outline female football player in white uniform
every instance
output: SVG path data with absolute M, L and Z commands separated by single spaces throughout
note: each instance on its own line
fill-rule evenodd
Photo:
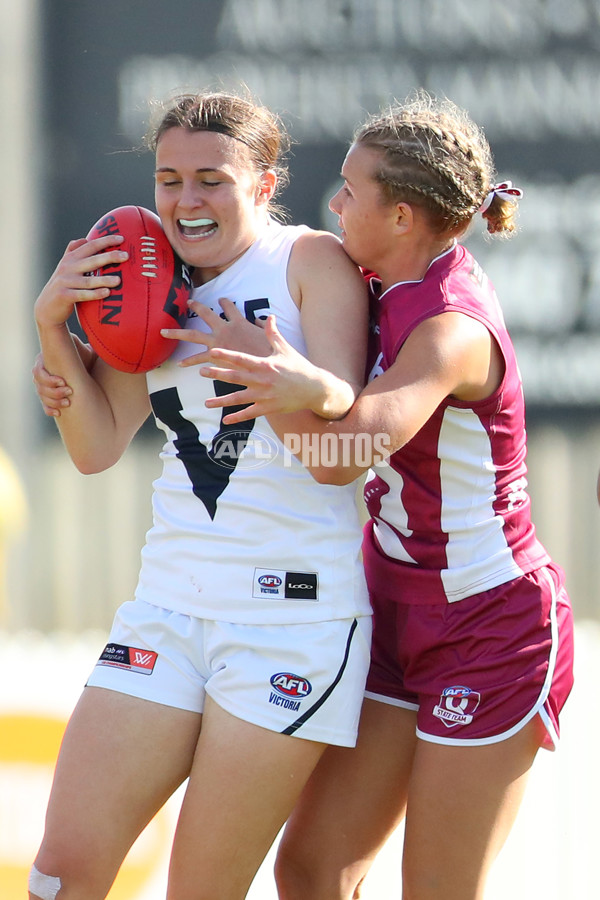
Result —
M 119 607 L 111 634 L 67 727 L 50 796 L 45 834 L 30 876 L 30 898 L 104 899 L 133 841 L 171 794 L 188 778 L 172 851 L 168 895 L 171 900 L 241 900 L 327 744 L 354 745 L 368 663 L 371 619 L 360 556 L 360 529 L 352 486 L 320 485 L 283 446 L 263 416 L 231 429 L 206 402 L 233 389 L 221 379 L 207 380 L 182 362 L 218 338 L 219 344 L 267 354 L 271 348 L 258 321 L 273 312 L 291 346 L 315 363 L 329 388 L 313 409 L 332 418 L 344 412 L 362 386 L 366 347 L 367 300 L 362 278 L 334 235 L 280 224 L 272 215 L 272 203 L 282 171 L 282 132 L 274 115 L 247 99 L 221 94 L 175 97 L 150 138 L 156 159 L 156 208 L 172 246 L 192 271 L 193 290 L 187 327 L 197 340 L 181 342 L 170 360 L 146 376 L 116 372 L 70 334 L 67 323 L 76 303 L 105 297 L 116 280 L 96 270 L 126 261 L 117 237 L 72 241 L 35 305 L 35 317 L 51 394 L 59 398 L 52 410 L 65 446 L 81 472 L 96 473 L 116 463 L 151 411 L 164 434 L 163 471 L 153 487 L 154 523 L 147 537 L 136 596 Z

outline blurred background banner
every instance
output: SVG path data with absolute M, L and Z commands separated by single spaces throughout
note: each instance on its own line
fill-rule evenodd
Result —
M 142 147 L 151 104 L 177 91 L 245 86 L 282 116 L 292 135 L 291 183 L 283 198 L 293 220 L 337 230 L 326 203 L 338 187 L 340 167 L 355 126 L 369 114 L 423 86 L 466 107 L 485 130 L 495 154 L 500 179 L 510 178 L 526 190 L 520 213 L 521 233 L 511 242 L 488 241 L 479 217 L 467 242 L 496 286 L 517 349 L 526 393 L 530 442 L 530 487 L 539 535 L 566 570 L 577 615 L 597 619 L 600 523 L 595 498 L 595 478 L 600 459 L 600 179 L 600 0 L 504 0 L 233 0 L 107 0 L 103 3 L 25 0 L 16 7 L 3 0 L 0 4 L 0 98 L 3 133 L 0 154 L 5 176 L 0 233 L 4 295 L 1 310 L 2 429 L 0 443 L 18 468 L 32 509 L 29 527 L 13 547 L 7 566 L 12 595 L 1 620 L 4 627 L 50 629 L 107 626 L 117 605 L 134 589 L 139 549 L 149 522 L 149 480 L 156 471 L 157 431 L 149 422 L 116 470 L 94 479 L 78 476 L 62 451 L 53 422 L 42 417 L 28 377 L 37 346 L 31 311 L 33 301 L 70 239 L 84 235 L 101 214 L 124 203 L 153 207 L 153 159 Z
M 158 473 L 158 431 L 146 425 L 119 464 L 99 477 L 78 475 L 65 454 L 53 423 L 42 415 L 29 375 L 37 347 L 31 307 L 70 239 L 83 236 L 104 211 L 127 203 L 153 208 L 153 159 L 141 146 L 151 104 L 178 91 L 246 87 L 282 117 L 292 135 L 291 182 L 282 199 L 294 221 L 337 231 L 327 200 L 338 188 L 340 166 L 356 125 L 369 114 L 422 86 L 467 108 L 489 137 L 501 180 L 511 179 L 526 192 L 520 207 L 520 234 L 510 243 L 488 241 L 480 219 L 466 241 L 496 286 L 520 360 L 528 411 L 530 493 L 539 537 L 566 571 L 579 631 L 595 646 L 600 615 L 600 515 L 595 495 L 600 455 L 600 0 L 273 0 L 19 0 L 0 0 L 0 164 L 3 176 L 0 222 L 0 255 L 3 295 L 0 305 L 0 651 L 5 662 L 0 683 L 0 747 L 15 747 L 27 729 L 42 730 L 49 748 L 73 699 L 50 679 L 46 684 L 62 698 L 51 722 L 24 722 L 34 694 L 38 718 L 46 707 L 44 676 L 61 659 L 92 660 L 117 606 L 134 592 L 143 537 L 150 524 L 150 483 Z M 10 765 L 10 751 L 0 752 L 0 765 Z M 586 898 L 584 890 L 556 896 Z M 582 681 L 579 709 L 585 709 Z
M 520 240 L 495 252 L 474 238 L 474 248 L 495 283 L 519 347 L 530 407 L 598 406 L 600 393 L 600 175 L 596 168 L 600 143 L 600 3 L 595 0 L 476 0 L 208 0 L 133 0 L 100 4 L 54 0 L 41 5 L 45 189 L 52 228 L 47 250 L 54 261 L 71 235 L 84 233 L 103 211 L 126 202 L 152 206 L 152 165 L 148 155 L 137 153 L 148 121 L 148 100 L 164 97 L 175 88 L 238 87 L 241 81 L 267 105 L 281 114 L 293 135 L 292 182 L 285 199 L 294 219 L 315 226 L 335 226 L 327 208 L 351 134 L 365 115 L 421 86 L 455 100 L 483 126 L 494 150 L 501 179 L 508 177 L 526 189 Z

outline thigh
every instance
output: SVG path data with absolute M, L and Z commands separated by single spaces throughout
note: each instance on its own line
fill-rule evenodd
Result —
M 529 771 L 541 742 L 543 727 L 537 716 L 514 736 L 505 740 L 481 746 L 453 746 L 418 740 L 408 794 L 403 865 L 404 900 L 482 900 L 486 873 L 508 834 L 518 811 Z
M 310 779 L 288 822 L 280 843 L 276 867 L 280 897 L 285 900 L 345 900 L 358 896 L 357 890 L 378 852 L 404 816 L 409 778 L 416 742 L 415 734 L 416 714 L 411 710 L 367 699 L 363 706 L 356 749 L 328 748 Z
M 177 827 L 170 868 L 168 897 L 178 900 L 243 900 L 256 872 L 297 800 L 302 788 L 325 748 L 323 744 L 271 731 L 233 716 L 207 696 L 201 732 Z
M 68 724 L 60 751 L 48 807 L 45 835 L 36 862 L 39 871 L 59 877 L 73 899 L 104 897 L 127 851 L 139 833 L 189 773 L 200 727 L 200 715 L 101 688 L 87 686 Z

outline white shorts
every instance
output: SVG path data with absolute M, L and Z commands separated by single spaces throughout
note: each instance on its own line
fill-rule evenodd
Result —
M 295 625 L 247 625 L 200 619 L 135 600 L 125 603 L 117 611 L 109 639 L 87 683 L 174 707 L 201 713 L 203 709 L 205 692 L 224 709 L 233 715 L 267 729 L 319 742 L 353 747 L 355 743 L 370 654 L 371 616 Z

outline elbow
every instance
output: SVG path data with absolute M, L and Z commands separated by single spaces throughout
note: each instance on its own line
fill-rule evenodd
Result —
M 70 454 L 72 461 L 79 472 L 84 475 L 93 475 L 102 473 L 112 467 L 118 460 L 119 456 L 114 457 L 110 456 L 91 453 L 87 454 L 79 453 L 81 454 Z
M 92 475 L 99 474 L 109 469 L 118 462 L 127 448 L 128 444 L 124 442 L 116 442 L 97 440 L 83 443 L 83 444 L 64 441 L 68 453 L 77 470 L 84 475 Z
M 79 473 L 86 475 L 91 475 L 98 474 L 110 468 L 110 465 L 102 464 L 92 459 L 73 459 L 74 464 Z

